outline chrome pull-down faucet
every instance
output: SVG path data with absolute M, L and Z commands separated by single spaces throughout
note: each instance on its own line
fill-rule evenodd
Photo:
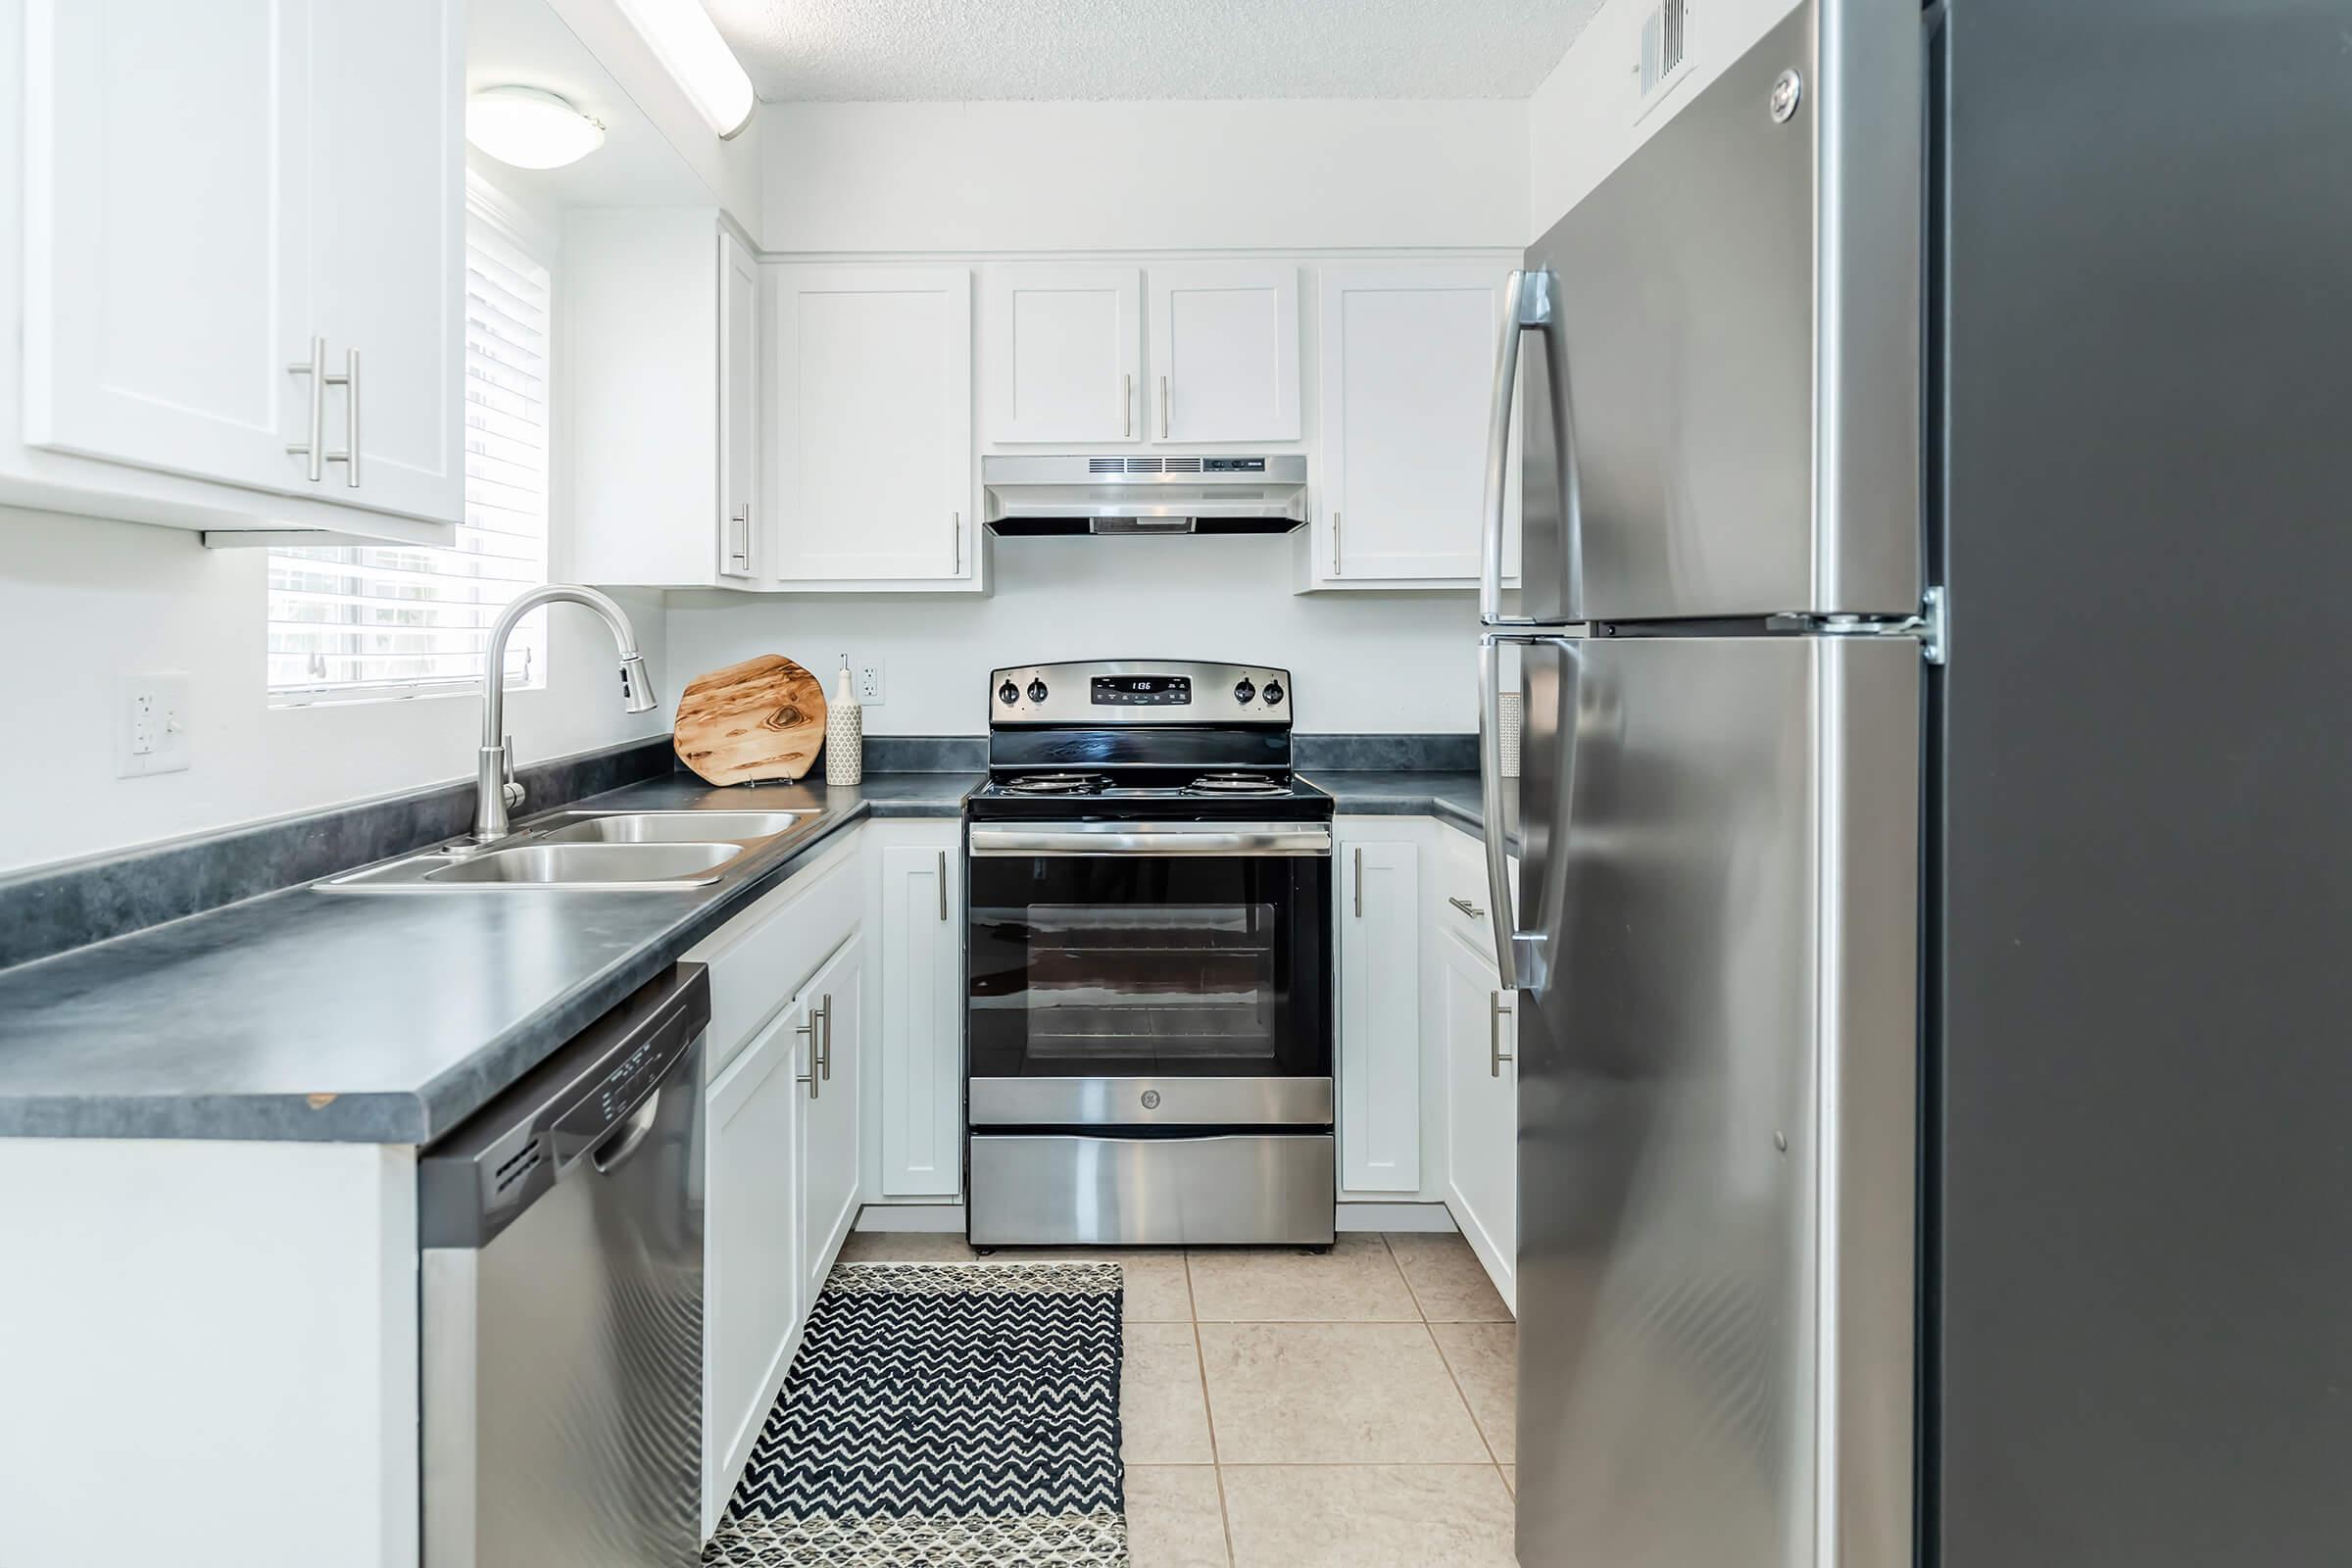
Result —
M 477 771 L 477 805 L 471 836 L 479 844 L 505 837 L 510 831 L 510 813 L 524 804 L 524 788 L 515 780 L 513 743 L 503 728 L 503 670 L 506 646 L 514 628 L 525 614 L 541 605 L 562 602 L 579 604 L 598 612 L 612 633 L 618 650 L 621 690 L 626 712 L 641 713 L 656 708 L 658 701 L 626 612 L 609 596 L 586 586 L 552 584 L 531 589 L 513 600 L 493 626 L 487 646 L 484 679 L 484 716 Z

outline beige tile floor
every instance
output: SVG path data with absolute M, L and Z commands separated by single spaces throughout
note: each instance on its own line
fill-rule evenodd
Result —
M 1478 1568 L 1511 1564 L 1516 1328 L 1477 1260 L 1459 1236 L 1349 1233 L 1326 1255 L 1288 1249 L 1002 1250 L 995 1257 L 1084 1256 L 1122 1264 L 1127 1327 L 1121 1402 L 1132 1568 Z M 858 1232 L 844 1249 L 843 1260 L 959 1260 L 972 1256 L 959 1236 Z

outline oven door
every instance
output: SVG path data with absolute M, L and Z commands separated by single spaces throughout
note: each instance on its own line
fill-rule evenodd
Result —
M 1332 1123 L 1331 834 L 1328 823 L 1100 822 L 973 824 L 970 829 L 968 981 L 970 1121 L 976 1127 L 1328 1126 Z

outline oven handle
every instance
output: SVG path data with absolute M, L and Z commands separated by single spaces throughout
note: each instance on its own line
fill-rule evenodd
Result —
M 975 858 L 1019 857 L 1186 856 L 1199 857 L 1330 857 L 1333 837 L 1328 825 L 1307 823 L 1083 822 L 1031 825 L 974 825 L 970 831 L 970 854 Z

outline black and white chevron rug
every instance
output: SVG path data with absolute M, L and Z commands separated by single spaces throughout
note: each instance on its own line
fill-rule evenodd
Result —
M 819 1297 L 788 1378 L 716 1537 L 705 1551 L 704 1568 L 928 1568 L 932 1565 L 1124 1565 L 1128 1560 L 1120 1453 L 1121 1269 L 1112 1263 L 837 1264 Z

